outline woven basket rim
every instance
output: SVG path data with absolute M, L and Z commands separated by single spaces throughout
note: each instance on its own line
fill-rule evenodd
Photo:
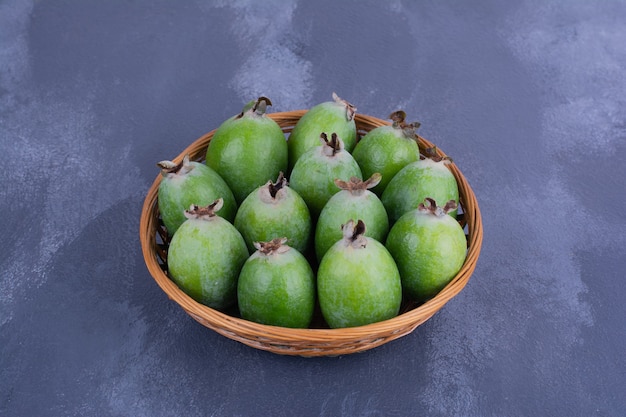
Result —
M 156 240 L 156 210 L 158 188 L 162 176 L 158 174 L 147 192 L 142 208 L 140 222 L 140 239 L 144 260 L 151 275 L 164 292 L 193 318 L 205 326 L 227 337 L 257 348 L 283 354 L 307 356 L 326 356 L 367 350 L 407 334 L 431 317 L 464 288 L 475 269 L 482 245 L 482 219 L 476 198 L 467 180 L 453 162 L 448 166 L 457 180 L 461 205 L 466 217 L 468 249 L 465 261 L 461 269 L 448 285 L 430 300 L 390 319 L 362 326 L 337 329 L 315 328 L 295 329 L 255 323 L 208 307 L 194 300 L 179 288 L 162 269 L 155 250 Z M 203 159 L 208 143 L 216 130 L 214 129 L 195 140 L 172 161 L 179 162 L 187 154 Z M 295 110 L 268 114 L 287 134 L 306 110 Z M 359 132 L 363 133 L 376 127 L 391 124 L 385 120 L 372 116 L 356 114 L 355 119 Z M 418 135 L 420 149 L 434 146 L 431 142 Z M 440 156 L 447 156 L 438 146 L 437 151 Z

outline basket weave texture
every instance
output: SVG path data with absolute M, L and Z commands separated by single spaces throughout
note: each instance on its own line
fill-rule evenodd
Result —
M 141 213 L 140 226 L 140 238 L 144 259 L 149 272 L 164 292 L 196 321 L 224 336 L 255 348 L 285 355 L 295 355 L 308 357 L 345 355 L 372 349 L 408 334 L 431 317 L 464 288 L 473 272 L 480 253 L 483 235 L 482 222 L 476 198 L 466 179 L 454 163 L 449 166 L 459 186 L 460 214 L 459 219 L 466 232 L 468 244 L 466 260 L 458 273 L 448 285 L 436 296 L 423 304 L 404 303 L 399 315 L 391 319 L 363 326 L 339 329 L 318 328 L 294 329 L 258 324 L 202 305 L 183 292 L 167 275 L 167 255 L 168 237 L 159 215 L 157 197 L 161 174 L 157 177 L 147 193 Z M 187 153 L 193 161 L 204 162 L 207 147 L 215 131 L 215 129 L 199 138 L 172 161 L 179 164 Z M 285 134 L 289 134 L 306 109 L 267 114 L 279 124 Z M 387 121 L 371 116 L 356 114 L 355 120 L 360 137 L 378 126 L 389 125 Z M 421 151 L 434 145 L 422 137 L 418 137 L 418 143 Z M 446 156 L 438 147 L 436 152 L 441 156 Z

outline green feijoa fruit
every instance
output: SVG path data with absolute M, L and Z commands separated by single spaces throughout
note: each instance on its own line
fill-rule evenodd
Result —
M 420 153 L 417 141 L 416 129 L 421 125 L 417 123 L 405 123 L 406 113 L 399 109 L 388 117 L 394 122 L 390 125 L 380 126 L 366 133 L 357 144 L 352 154 L 360 167 L 365 179 L 375 173 L 380 173 L 382 178 L 378 185 L 371 190 L 380 197 L 387 185 L 395 175 L 399 171 L 405 166 L 420 159 Z
M 355 177 L 362 179 L 360 168 L 350 153 L 346 151 L 342 139 L 334 132 L 329 140 L 326 133 L 322 133 L 319 139 L 322 143 L 322 146 L 315 147 L 306 152 L 297 162 L 291 173 L 290 180 L 290 185 L 304 200 L 309 208 L 312 218 L 316 220 L 323 207 L 332 196 L 339 191 L 334 182 L 337 178 L 341 179 Z
M 251 253 L 255 250 L 254 242 L 266 242 L 277 236 L 286 236 L 289 240 L 290 246 L 303 253 L 307 252 L 312 234 L 312 221 L 307 205 L 300 195 L 289 186 L 286 179 L 281 171 L 276 182 L 269 181 L 248 195 L 238 209 L 234 222 L 235 227 L 241 232 Z
M 257 101 L 248 103 L 241 113 L 226 120 L 217 129 L 208 145 L 206 157 L 206 164 L 222 176 L 231 189 L 238 204 L 242 202 L 248 194 L 261 185 L 269 178 L 276 178 L 281 171 L 285 172 L 288 166 L 288 151 L 286 139 L 279 125 L 272 119 L 265 114 L 266 106 L 272 103 L 265 97 L 259 97 Z
M 162 161 L 157 164 L 161 169 L 162 178 L 158 190 L 158 205 L 160 214 L 168 233 L 171 237 L 186 219 L 184 212 L 193 204 L 205 206 L 213 202 L 219 198 L 223 198 L 223 206 L 218 215 L 231 222 L 234 220 L 237 208 L 236 202 L 231 190 L 218 173 L 203 164 L 189 160 L 189 156 L 185 155 L 181 163 L 177 164 L 171 161 Z
M 216 215 L 223 203 L 223 199 L 218 199 L 212 204 L 205 207 L 193 206 L 185 212 L 188 218 L 179 228 L 171 240 L 168 251 L 167 262 L 170 277 L 181 289 L 197 301 L 210 307 L 218 309 L 224 309 L 234 304 L 236 300 L 237 280 L 241 269 L 249 254 L 243 237 L 231 223 Z
M 381 199 L 388 213 L 390 224 L 394 223 L 405 213 L 414 209 L 427 198 L 431 198 L 437 201 L 446 201 L 453 200 L 459 203 L 459 194 L 458 187 L 455 177 L 446 165 L 452 163 L 450 159 L 432 156 L 409 164 L 400 170 L 389 183 L 382 195 Z M 449 215 L 456 218 L 457 210 L 452 210 Z
M 454 200 L 448 201 L 444 207 L 438 207 L 433 199 L 427 198 L 418 208 L 404 214 L 392 227 L 388 235 L 385 245 L 395 260 L 400 272 L 404 292 L 410 298 L 417 301 L 425 301 L 433 297 L 439 292 L 451 281 L 461 268 L 465 260 L 467 249 L 467 241 L 463 230 L 459 223 L 447 213 L 454 209 L 458 206 Z
M 289 166 L 291 170 L 299 158 L 309 149 L 320 145 L 319 141 L 319 137 L 322 132 L 335 132 L 344 141 L 346 150 L 350 152 L 355 148 L 357 138 L 356 125 L 354 119 L 356 112 L 356 107 L 344 100 L 338 97 L 336 93 L 332 94 L 333 101 L 324 102 L 317 105 L 308 110 L 298 121 L 289 136 L 288 144 L 289 152 Z
M 316 226 L 314 239 L 316 256 L 319 262 L 330 247 L 342 238 L 342 225 L 348 220 L 356 221 L 360 219 L 367 225 L 366 235 L 380 242 L 385 241 L 389 228 L 388 218 L 384 207 L 377 195 L 369 190 L 377 185 L 381 178 L 380 174 L 375 173 L 365 182 L 353 176 L 348 182 L 336 178 L 335 183 L 340 190 L 330 198 L 320 213 Z
M 402 290 L 399 272 L 395 262 L 383 244 L 374 239 L 364 236 L 365 225 L 362 221 L 354 222 L 350 220 L 343 226 L 343 238 L 337 242 L 326 252 L 318 268 L 317 279 L 318 297 L 322 314 L 330 328 L 338 328 L 360 326 L 392 318 L 398 314 L 402 298 Z
M 241 315 L 244 319 L 263 324 L 293 328 L 307 328 L 310 324 L 313 316 L 315 303 L 315 276 L 308 262 L 300 252 L 286 245 L 287 238 L 276 238 L 271 241 L 255 243 L 256 250 L 244 264 L 239 277 L 238 286 L 238 304 Z

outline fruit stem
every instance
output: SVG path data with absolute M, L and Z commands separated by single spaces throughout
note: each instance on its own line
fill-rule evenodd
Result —
M 405 122 L 406 117 L 406 113 L 402 110 L 398 110 L 390 114 L 388 118 L 392 120 L 392 127 L 396 129 L 401 129 L 405 137 L 417 141 L 418 137 L 416 130 L 421 126 L 421 122 L 417 122 L 409 123 Z
M 322 132 L 320 135 L 320 140 L 323 144 L 323 151 L 325 155 L 330 156 L 334 156 L 338 153 L 344 149 L 344 144 L 342 140 L 338 137 L 336 133 L 332 133 L 330 141 L 326 133 Z
M 365 190 L 370 189 L 376 186 L 381 180 L 383 176 L 379 173 L 374 173 L 370 178 L 364 181 L 357 177 L 351 177 L 349 181 L 345 181 L 338 178 L 334 180 L 335 185 L 342 190 L 346 190 L 351 192 L 356 195 L 361 195 Z
M 268 242 L 253 242 L 254 247 L 260 252 L 266 255 L 270 255 L 275 253 L 279 254 L 287 252 L 291 248 L 285 244 L 288 240 L 285 236 L 280 238 L 275 238 Z
M 345 100 L 341 99 L 335 92 L 332 92 L 332 97 L 335 103 L 345 106 L 346 110 L 346 117 L 347 121 L 351 121 L 354 119 L 357 109 L 354 105 Z
M 444 216 L 457 209 L 458 206 L 455 200 L 450 200 L 442 207 L 437 205 L 436 201 L 428 196 L 424 201 L 424 202 L 419 204 L 418 208 L 420 212 L 431 214 L 439 217 Z
M 454 161 L 450 157 L 446 155 L 446 156 L 439 155 L 436 145 L 432 147 L 424 149 L 424 155 L 420 155 L 420 159 L 427 159 L 427 158 L 432 160 L 435 162 L 439 162 L 444 161 L 444 164 L 452 163 Z
M 188 153 L 178 165 L 174 161 L 165 160 L 158 162 L 157 165 L 162 170 L 161 172 L 164 176 L 170 174 L 186 174 L 194 168 L 190 163 L 190 159 Z
M 285 177 L 283 172 L 281 171 L 275 183 L 274 183 L 270 181 L 268 184 L 268 188 L 270 195 L 274 200 L 279 190 L 283 189 L 287 184 L 287 180 Z
M 272 106 L 271 100 L 264 96 L 259 96 L 256 101 L 252 100 L 245 105 L 241 112 L 236 118 L 240 118 L 247 114 L 255 114 L 261 116 L 265 114 L 268 106 Z
M 257 101 L 252 110 L 253 111 L 258 115 L 262 115 L 266 113 L 267 107 L 268 106 L 272 106 L 270 99 L 264 96 L 262 96 L 257 99 Z
M 405 112 L 401 110 L 397 110 L 389 115 L 389 119 L 393 120 L 392 121 L 392 126 L 395 128 L 402 128 L 402 127 L 405 123 L 406 114 Z
M 367 239 L 364 235 L 366 231 L 366 227 L 364 222 L 359 219 L 356 224 L 351 218 L 349 221 L 342 226 L 343 237 L 346 244 L 355 248 L 362 248 L 366 247 L 367 243 Z
M 185 210 L 185 216 L 189 219 L 209 219 L 217 216 L 217 212 L 222 208 L 223 204 L 223 199 L 219 198 L 212 203 L 207 206 L 200 206 L 192 204 L 188 210 Z

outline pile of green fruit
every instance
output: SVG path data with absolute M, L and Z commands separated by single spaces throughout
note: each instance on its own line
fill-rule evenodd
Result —
M 186 155 L 180 163 L 158 162 L 162 175 L 158 191 L 158 209 L 170 239 L 167 257 L 168 275 L 179 287 L 195 300 L 212 308 L 224 310 L 236 305 L 242 318 L 259 323 L 292 328 L 310 327 L 317 305 L 327 325 L 332 328 L 361 326 L 398 316 L 403 298 L 421 303 L 435 296 L 457 273 L 464 263 L 467 247 L 465 233 L 456 219 L 459 196 L 456 180 L 447 166 L 449 159 L 436 157 L 436 152 L 420 154 L 416 133 L 419 123 L 406 123 L 403 110 L 391 113 L 392 124 L 375 128 L 359 138 L 355 122 L 356 108 L 333 93 L 333 100 L 313 106 L 300 118 L 287 138 L 279 125 L 265 113 L 270 99 L 261 97 L 247 104 L 240 113 L 223 122 L 215 132 L 207 148 L 205 162 L 193 162 Z

